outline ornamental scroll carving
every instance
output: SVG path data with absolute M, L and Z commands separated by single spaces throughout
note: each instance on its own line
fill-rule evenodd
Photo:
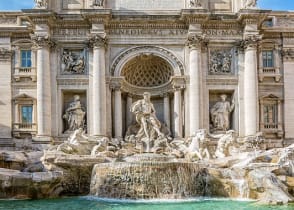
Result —
M 83 50 L 64 50 L 62 56 L 62 73 L 67 74 L 84 74 L 85 72 L 85 51 Z
M 43 35 L 31 34 L 31 38 L 34 43 L 36 47 L 53 47 L 54 45 L 54 43 L 48 35 Z
M 207 43 L 207 40 L 205 35 L 203 34 L 192 34 L 188 35 L 187 41 L 187 45 L 190 47 L 201 47 L 203 43 L 204 44 Z
M 262 40 L 262 35 L 257 34 L 253 34 L 251 35 L 247 35 L 240 45 L 244 47 L 245 48 L 256 48 L 258 43 Z
M 89 39 L 89 43 L 91 47 L 100 47 L 104 46 L 105 47 L 107 43 L 107 39 L 106 34 L 92 34 Z
M 230 49 L 215 49 L 210 51 L 209 71 L 209 74 L 232 74 L 233 72 L 232 63 L 233 57 L 232 50 Z

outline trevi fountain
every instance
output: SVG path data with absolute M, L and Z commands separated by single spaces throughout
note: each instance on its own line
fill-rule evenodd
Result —
M 293 12 L 276 12 L 258 9 L 254 0 L 218 0 L 200 1 L 196 0 L 160 1 L 143 0 L 138 1 L 94 0 L 59 1 L 55 0 L 35 0 L 35 8 L 2 14 L 0 18 L 0 66 L 5 70 L 0 81 L 0 136 L 0 209 L 206 209 L 294 209 L 294 141 L 292 84 L 294 60 Z

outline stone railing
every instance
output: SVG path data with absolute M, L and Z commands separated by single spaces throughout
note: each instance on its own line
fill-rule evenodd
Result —
M 280 81 L 281 77 L 282 76 L 280 72 L 280 68 L 274 67 L 264 67 L 259 69 L 259 81 L 262 82 L 263 82 L 264 78 L 267 77 L 275 78 L 275 81 L 278 82 Z
M 278 127 L 278 123 L 264 123 L 262 127 L 264 128 L 262 129 L 278 129 L 279 125 Z
M 14 77 L 14 78 L 16 81 L 20 81 L 21 78 L 31 78 L 34 83 L 36 80 L 36 68 L 32 67 L 17 67 L 19 68 L 15 68 Z
M 29 134 L 33 136 L 36 135 L 37 131 L 37 125 L 34 123 L 14 123 L 13 126 L 13 135 L 16 137 L 18 137 L 22 135 L 23 134 Z
M 264 133 L 265 137 L 272 138 L 277 138 L 275 137 L 281 138 L 283 136 L 284 132 L 282 128 L 282 124 L 280 123 L 260 123 L 260 128 L 263 133 Z

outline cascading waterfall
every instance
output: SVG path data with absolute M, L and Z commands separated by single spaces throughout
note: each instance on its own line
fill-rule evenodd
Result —
M 184 198 L 198 196 L 204 196 L 206 191 L 205 177 L 204 179 L 206 169 L 200 165 L 195 163 L 177 162 L 161 162 L 152 154 L 147 154 L 154 157 L 154 160 L 144 161 L 126 162 L 104 163 L 95 165 L 92 176 L 91 187 L 91 194 L 101 197 L 122 198 L 150 199 L 159 198 L 171 199 Z M 145 158 L 146 154 L 141 157 Z

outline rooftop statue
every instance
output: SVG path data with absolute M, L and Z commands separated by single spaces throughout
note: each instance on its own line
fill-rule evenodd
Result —
M 249 8 L 255 8 L 257 4 L 257 0 L 244 0 L 244 8 L 248 9 Z
M 47 4 L 48 6 L 47 1 L 48 0 L 34 0 L 35 2 L 35 8 L 38 9 L 47 9 Z

